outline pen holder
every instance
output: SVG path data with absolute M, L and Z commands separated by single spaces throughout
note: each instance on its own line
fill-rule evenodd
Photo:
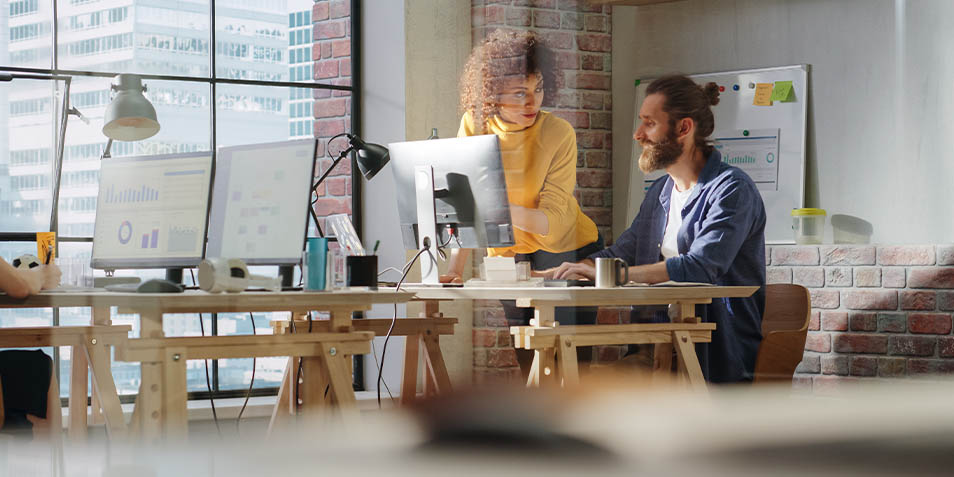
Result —
M 368 287 L 371 289 L 377 289 L 377 255 L 353 255 L 346 257 L 347 279 L 347 286 L 357 286 Z

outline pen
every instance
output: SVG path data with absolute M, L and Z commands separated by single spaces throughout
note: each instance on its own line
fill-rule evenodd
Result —
M 45 265 L 47 265 L 50 263 L 52 255 L 52 245 L 49 245 L 47 249 L 47 254 L 45 258 Z
M 375 244 L 373 248 L 372 255 L 376 255 L 376 251 L 378 250 L 380 244 L 380 240 L 376 240 Z

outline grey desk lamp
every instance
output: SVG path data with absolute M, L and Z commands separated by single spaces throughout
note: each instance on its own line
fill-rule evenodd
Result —
M 117 92 L 105 111 L 104 118 L 103 134 L 109 138 L 102 158 L 109 158 L 113 140 L 128 141 L 139 141 L 153 136 L 160 131 L 160 125 L 157 119 L 155 108 L 143 94 L 146 90 L 139 76 L 131 74 L 119 74 L 111 86 L 111 90 Z

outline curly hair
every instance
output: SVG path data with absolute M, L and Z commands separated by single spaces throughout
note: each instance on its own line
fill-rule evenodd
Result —
M 460 80 L 460 107 L 463 112 L 470 112 L 473 116 L 475 129 L 481 133 L 486 133 L 486 122 L 498 113 L 497 97 L 505 80 L 515 77 L 525 77 L 535 74 L 541 74 L 544 88 L 544 105 L 551 106 L 555 102 L 557 90 L 554 54 L 545 44 L 542 38 L 533 32 L 496 30 L 488 35 L 472 52 L 467 61 Z

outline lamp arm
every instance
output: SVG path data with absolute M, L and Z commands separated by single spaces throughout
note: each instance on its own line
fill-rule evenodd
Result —
M 342 159 L 354 149 L 350 146 L 342 151 L 338 156 L 314 184 L 311 190 L 313 194 L 317 194 L 317 190 L 319 186 Z M 324 237 L 323 231 L 322 231 L 318 222 L 318 218 L 314 208 L 314 202 L 312 202 L 309 210 L 313 218 L 320 237 Z
M 353 147 L 349 146 L 347 149 L 343 150 L 326 171 L 319 178 L 314 184 L 312 188 L 312 192 L 316 192 L 318 187 L 325 179 L 329 174 L 343 158 L 353 150 Z
M 52 207 L 50 225 L 50 231 L 58 235 L 58 206 L 59 192 L 61 183 L 66 129 L 70 112 L 70 104 L 69 102 L 72 77 L 63 78 L 65 84 L 61 118 L 56 147 L 55 163 L 53 173 Z
M 101 157 L 101 160 L 111 158 L 111 147 L 113 143 L 113 139 L 108 137 L 108 141 L 103 153 Z

